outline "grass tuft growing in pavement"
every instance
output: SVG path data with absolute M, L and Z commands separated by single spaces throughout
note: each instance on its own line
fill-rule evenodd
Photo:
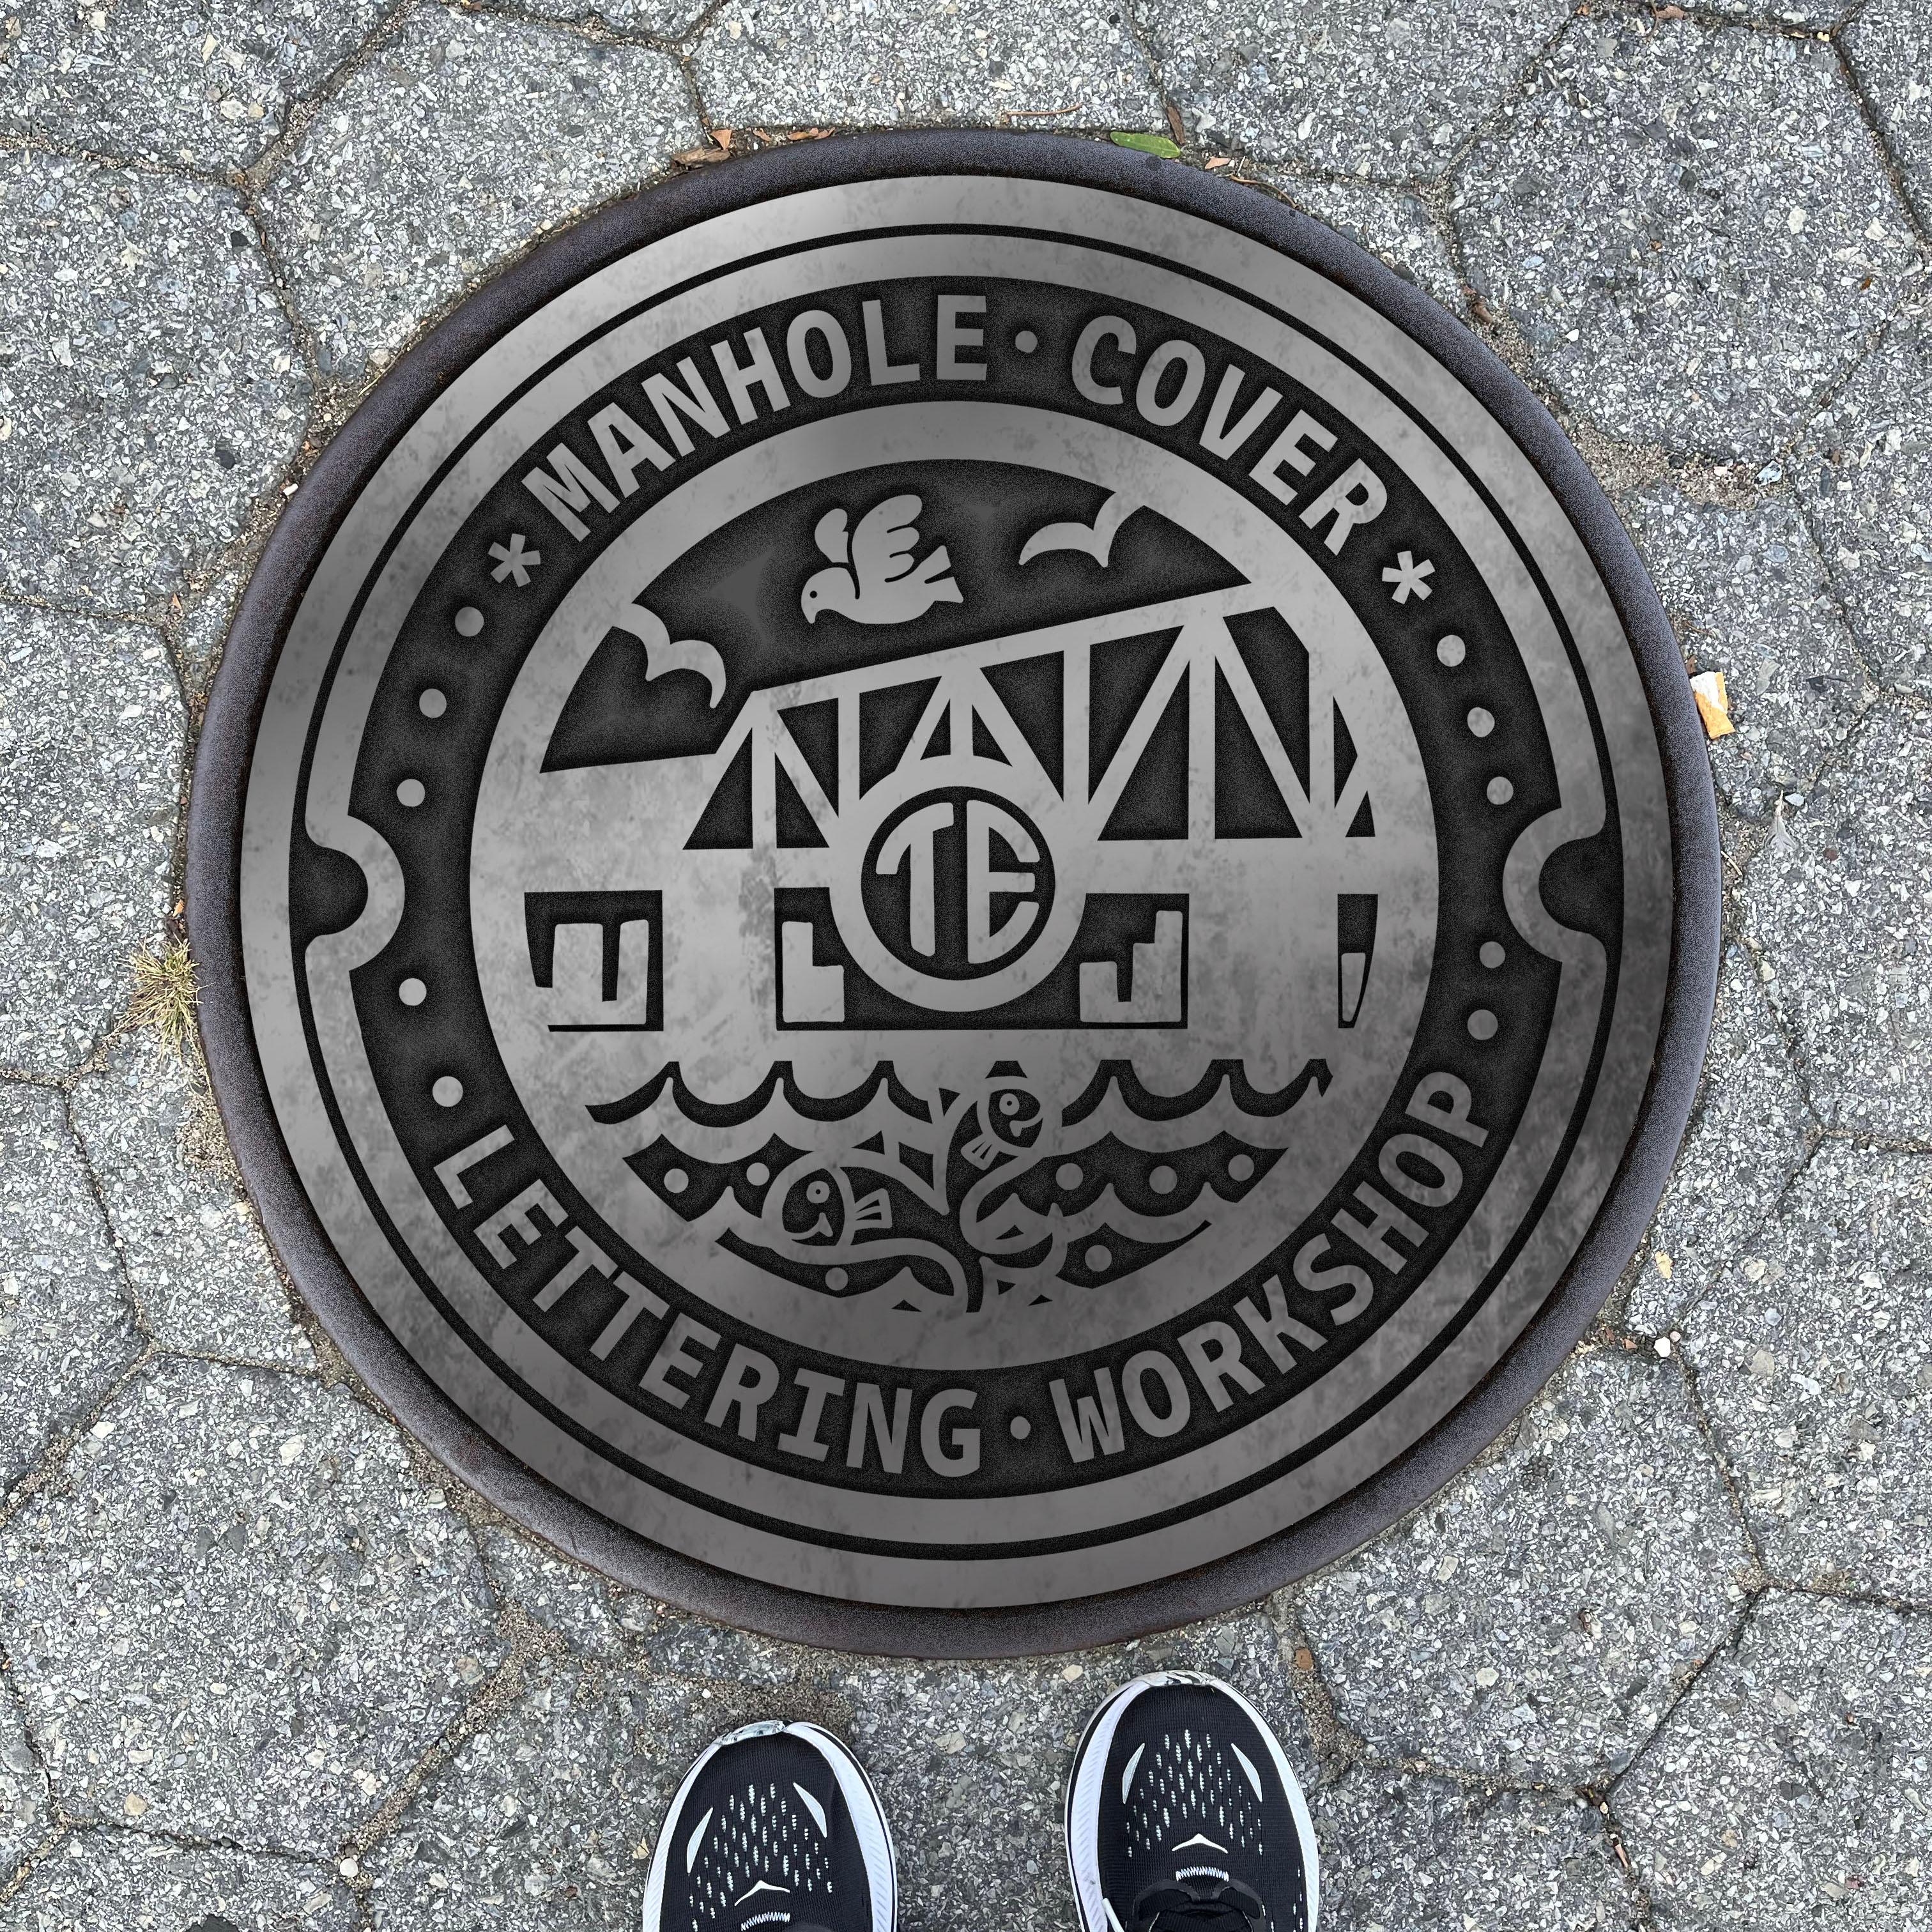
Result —
M 153 1032 L 168 1052 L 178 1056 L 194 1028 L 198 992 L 194 965 L 185 941 L 165 942 L 158 951 L 145 949 L 134 955 L 130 963 L 135 988 L 128 1006 L 128 1024 Z

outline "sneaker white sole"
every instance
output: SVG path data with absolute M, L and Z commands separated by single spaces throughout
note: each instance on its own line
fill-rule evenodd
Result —
M 747 1725 L 715 1739 L 694 1761 L 677 1790 L 660 1828 L 649 1873 L 641 1917 L 642 1932 L 667 1932 L 663 1925 L 663 1898 L 670 1863 L 680 1843 L 688 1797 L 706 1766 L 721 1750 L 742 1739 L 786 1733 L 798 1738 L 817 1752 L 832 1769 L 851 1817 L 868 1876 L 872 1917 L 872 1932 L 896 1932 L 896 1862 L 890 1828 L 875 1789 L 863 1766 L 843 1742 L 816 1724 L 767 1720 Z
M 1154 1672 L 1123 1686 L 1103 1702 L 1088 1723 L 1069 1773 L 1064 1809 L 1064 1825 L 1070 1874 L 1083 1932 L 1126 1932 L 1104 1896 L 1097 1862 L 1098 1818 L 1107 1760 L 1115 1732 L 1128 1707 L 1144 1690 L 1180 1684 L 1210 1687 L 1228 1696 L 1250 1719 L 1269 1749 L 1273 1764 L 1282 1783 L 1300 1840 L 1305 1877 L 1308 1932 L 1317 1932 L 1319 1895 L 1318 1858 L 1312 1824 L 1302 1789 L 1268 1723 L 1237 1688 L 1207 1673 L 1180 1670 Z

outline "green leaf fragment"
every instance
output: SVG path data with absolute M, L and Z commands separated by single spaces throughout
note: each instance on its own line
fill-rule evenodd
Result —
M 1165 158 L 1177 158 L 1181 152 L 1178 145 L 1168 136 L 1155 134 L 1129 131 L 1112 131 L 1108 137 L 1114 145 Z

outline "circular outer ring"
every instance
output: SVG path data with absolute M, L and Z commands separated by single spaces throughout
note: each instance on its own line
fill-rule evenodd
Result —
M 220 1111 L 270 1238 L 305 1298 L 362 1377 L 412 1432 L 491 1502 L 560 1548 L 628 1586 L 727 1622 L 841 1651 L 934 1657 L 1025 1655 L 1122 1640 L 1249 1602 L 1343 1555 L 1424 1502 L 1498 1436 L 1555 1372 L 1598 1312 L 1640 1239 L 1670 1171 L 1690 1112 L 1710 1026 L 1721 943 L 1717 814 L 1703 740 L 1670 626 L 1634 548 L 1600 486 L 1546 410 L 1496 356 L 1424 294 L 1330 230 L 1253 190 L 1163 160 L 1074 137 L 1006 132 L 908 132 L 845 136 L 770 151 L 680 178 L 606 209 L 538 249 L 460 308 L 397 364 L 327 448 L 282 515 L 238 608 L 200 740 L 188 820 L 187 922 L 202 985 L 201 1034 Z M 562 290 L 639 246 L 728 210 L 825 185 L 932 172 L 1025 177 L 1106 189 L 1191 213 L 1280 250 L 1378 308 L 1445 365 L 1508 430 L 1564 507 L 1606 587 L 1632 646 L 1663 754 L 1674 849 L 1674 935 L 1660 1044 L 1641 1110 L 1612 1188 L 1571 1265 L 1509 1353 L 1444 1420 L 1355 1491 L 1285 1532 L 1204 1568 L 1108 1595 L 994 1612 L 913 1610 L 836 1602 L 728 1574 L 650 1544 L 546 1484 L 481 1432 L 426 1376 L 376 1318 L 332 1246 L 298 1183 L 272 1108 L 248 1014 L 241 957 L 238 880 L 248 758 L 281 639 L 316 565 L 357 491 L 421 410 L 460 368 Z

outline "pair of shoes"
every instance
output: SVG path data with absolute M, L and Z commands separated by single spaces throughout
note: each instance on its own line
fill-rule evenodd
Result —
M 1142 1677 L 1115 1691 L 1090 1720 L 1072 1766 L 1066 1800 L 1066 1853 L 1083 1932 L 1315 1932 L 1318 1898 L 1318 1862 L 1312 1826 L 1301 1790 L 1271 1730 L 1239 1692 L 1210 1677 L 1178 1670 Z M 766 1924 L 790 1932 L 896 1932 L 897 1880 L 890 1831 L 865 1768 L 842 1742 L 814 1724 L 772 1720 L 744 1727 L 714 1742 L 693 1765 L 674 1798 L 656 1847 L 646 1894 L 643 1932 L 746 1932 Z

